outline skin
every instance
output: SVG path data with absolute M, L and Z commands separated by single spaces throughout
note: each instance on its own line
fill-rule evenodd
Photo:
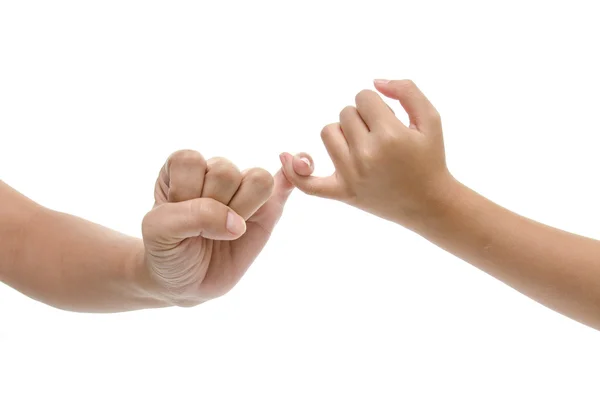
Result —
M 335 174 L 325 177 L 306 176 L 312 172 L 312 159 L 306 153 L 294 156 L 286 152 L 280 156 L 286 177 L 297 187 L 307 194 L 340 201 L 401 225 L 417 233 L 443 249 L 479 268 L 540 303 L 577 321 L 600 330 L 600 242 L 544 225 L 516 214 L 488 200 L 455 179 L 446 166 L 441 118 L 436 109 L 413 82 L 406 80 L 397 81 L 375 80 L 375 88 L 385 96 L 398 100 L 409 116 L 410 125 L 404 125 L 375 91 L 365 90 L 356 95 L 356 105 L 343 108 L 338 121 L 322 129 L 321 137 L 335 166 Z
M 240 172 L 234 164 L 223 158 L 204 159 L 200 153 L 184 149 L 171 155 L 161 170 L 155 186 L 155 205 L 142 221 L 142 240 L 127 236 L 77 217 L 51 210 L 34 202 L 0 181 L 0 281 L 36 300 L 60 309 L 79 312 L 116 312 L 172 306 L 188 307 L 197 305 L 225 294 L 237 283 L 264 247 L 282 214 L 285 203 L 293 188 L 281 171 L 273 177 L 266 170 L 255 168 Z

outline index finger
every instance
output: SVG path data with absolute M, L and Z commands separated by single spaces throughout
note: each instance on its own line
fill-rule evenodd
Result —
M 166 179 L 166 183 L 168 187 L 168 192 L 167 197 L 169 202 L 178 202 L 185 201 L 201 197 L 207 165 L 206 161 L 199 152 L 191 150 L 182 150 L 174 153 L 170 156 L 165 165 L 162 177 Z

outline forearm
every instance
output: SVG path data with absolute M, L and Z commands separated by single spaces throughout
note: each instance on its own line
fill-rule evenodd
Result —
M 600 242 L 546 226 L 511 212 L 495 204 L 457 182 L 436 217 L 429 220 L 418 233 L 445 250 L 472 264 L 535 300 L 567 316 L 600 330 Z
M 39 206 L 2 184 L 0 194 L 0 200 L 4 205 L 0 212 L 0 280 L 31 298 L 65 310 L 88 312 L 115 312 L 162 306 L 166 305 L 152 290 L 152 283 L 146 271 L 143 260 L 144 252 L 142 242 L 138 239 L 121 234 L 98 225 L 73 216 L 49 210 Z

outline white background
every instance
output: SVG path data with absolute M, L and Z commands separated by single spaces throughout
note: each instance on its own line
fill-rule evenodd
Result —
M 0 178 L 47 207 L 68 212 L 139 237 L 141 219 L 151 206 L 154 179 L 168 154 L 180 148 L 193 148 L 208 156 L 225 155 L 241 167 L 260 166 L 276 172 L 280 151 L 308 151 L 314 155 L 319 175 L 332 171 L 318 134 L 374 78 L 410 78 L 417 82 L 443 115 L 450 170 L 465 184 L 508 208 L 542 222 L 591 237 L 600 237 L 598 127 L 600 81 L 598 51 L 600 28 L 592 2 L 328 1 L 4 1 L 0 2 Z M 116 315 L 80 315 L 52 309 L 0 286 L 0 397 L 56 394 L 64 396 L 254 395 L 267 396 L 497 396 L 599 396 L 600 334 L 545 308 L 400 227 L 345 206 L 294 193 L 270 244 L 235 290 L 224 298 L 192 309 L 163 309 Z

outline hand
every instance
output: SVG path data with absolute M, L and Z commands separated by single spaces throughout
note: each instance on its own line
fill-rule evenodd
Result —
M 171 155 L 162 169 L 156 183 L 154 208 L 145 217 L 143 223 L 143 236 L 146 252 L 145 259 L 150 278 L 163 298 L 173 305 L 182 306 L 192 306 L 222 295 L 230 290 L 240 279 L 261 251 L 282 214 L 284 205 L 293 188 L 280 171 L 274 178 L 266 170 L 255 168 L 240 172 L 235 165 L 223 158 L 216 158 L 205 161 L 200 153 L 193 151 L 180 151 Z
M 340 113 L 339 122 L 328 125 L 321 132 L 322 139 L 335 167 L 334 175 L 326 177 L 305 176 L 312 167 L 312 160 L 306 155 L 293 156 L 286 152 L 280 156 L 286 177 L 302 191 L 308 194 L 341 201 L 413 229 L 427 215 L 435 215 L 454 181 L 447 168 L 446 163 L 441 120 L 438 112 L 412 81 L 386 81 L 376 80 L 375 87 L 385 96 L 398 100 L 410 118 L 410 126 L 404 125 L 376 92 L 368 90 L 361 91 L 356 97 L 356 107 L 348 106 Z

